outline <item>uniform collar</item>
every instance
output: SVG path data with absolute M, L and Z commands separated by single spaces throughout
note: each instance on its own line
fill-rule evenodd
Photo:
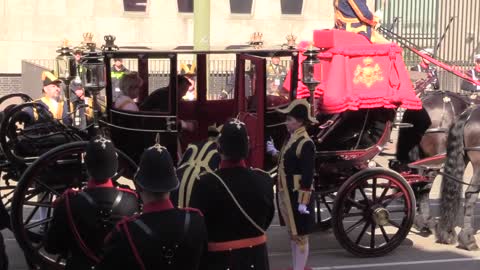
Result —
M 221 169 L 232 168 L 236 168 L 240 167 L 241 168 L 247 168 L 245 160 L 236 161 L 234 162 L 226 160 L 222 160 L 220 163 L 219 168 Z
M 113 183 L 111 179 L 109 179 L 104 183 L 98 184 L 100 183 L 96 183 L 94 179 L 90 179 L 87 184 L 87 188 L 114 188 Z
M 306 128 L 303 126 L 299 128 L 293 132 L 292 136 L 297 137 L 301 136 L 302 135 L 306 132 Z
M 155 212 L 159 212 L 171 209 L 175 208 L 174 207 L 170 199 L 164 199 L 160 200 L 154 201 L 144 205 L 143 208 L 143 212 L 146 213 Z

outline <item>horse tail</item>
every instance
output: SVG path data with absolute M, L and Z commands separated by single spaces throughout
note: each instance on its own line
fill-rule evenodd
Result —
M 445 176 L 442 177 L 440 208 L 441 209 L 440 218 L 437 228 L 437 238 L 440 243 L 454 243 L 455 234 L 454 229 L 458 215 L 460 204 L 462 187 L 461 183 L 452 180 L 449 176 L 453 177 L 456 179 L 462 179 L 463 177 L 466 166 L 464 148 L 464 128 L 474 108 L 469 108 L 460 115 L 458 119 L 449 131 L 447 142 L 447 157 L 444 169 Z

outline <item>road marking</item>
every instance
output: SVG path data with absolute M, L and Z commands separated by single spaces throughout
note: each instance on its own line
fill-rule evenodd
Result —
M 387 263 L 369 264 L 344 265 L 335 266 L 319 267 L 313 267 L 312 270 L 323 270 L 346 269 L 350 269 L 369 268 L 382 267 L 397 266 L 408 265 L 431 264 L 445 263 L 460 262 L 469 262 L 480 261 L 480 257 L 474 257 L 470 258 L 460 258 L 444 259 L 434 260 L 412 261 L 407 261 Z

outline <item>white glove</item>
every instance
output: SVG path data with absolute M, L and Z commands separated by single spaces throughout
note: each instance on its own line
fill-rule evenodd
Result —
M 307 210 L 307 206 L 304 204 L 299 204 L 298 207 L 298 211 L 302 214 L 307 214 L 311 213 Z
M 273 156 L 278 154 L 279 152 L 275 147 L 273 140 L 274 139 L 271 139 L 266 142 L 266 153 Z

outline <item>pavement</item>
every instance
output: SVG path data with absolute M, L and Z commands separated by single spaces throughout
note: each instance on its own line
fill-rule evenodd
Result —
M 468 251 L 460 249 L 453 245 L 444 245 L 436 243 L 434 236 L 426 236 L 413 229 L 399 247 L 392 252 L 382 257 L 368 258 L 359 258 L 352 255 L 343 249 L 335 238 L 331 229 L 310 235 L 310 245 L 311 249 L 308 266 L 315 270 L 343 269 L 370 270 L 453 270 L 480 270 L 480 251 Z M 285 270 L 291 267 L 291 259 L 289 239 L 285 228 L 280 226 L 276 217 L 268 231 L 268 245 L 271 270 Z M 23 270 L 27 269 L 22 253 L 15 241 L 11 232 L 3 231 L 6 240 L 7 252 L 10 259 L 10 270 Z M 431 207 L 434 215 L 439 213 L 439 191 L 441 180 L 437 177 L 430 195 Z M 477 230 L 480 223 L 480 204 L 477 203 L 475 220 Z M 388 157 L 378 156 L 375 161 L 385 166 L 388 162 Z M 395 149 L 395 144 L 390 144 L 386 146 L 386 153 L 392 153 Z M 472 169 L 467 167 L 465 178 L 472 176 Z M 480 233 L 475 237 L 480 244 Z M 395 132 L 391 138 L 396 138 Z M 457 232 L 461 229 L 457 228 Z

